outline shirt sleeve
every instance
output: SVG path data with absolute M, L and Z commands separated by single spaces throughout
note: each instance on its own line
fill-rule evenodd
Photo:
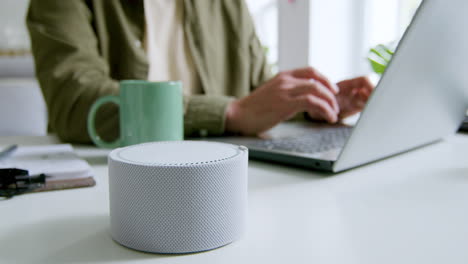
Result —
M 99 53 L 97 37 L 92 28 L 92 14 L 84 1 L 79 0 L 67 1 L 45 0 L 31 0 L 26 22 L 29 30 L 36 68 L 36 75 L 39 81 L 49 112 L 49 126 L 63 141 L 83 143 L 89 143 L 90 139 L 87 132 L 87 114 L 94 101 L 100 97 L 106 95 L 118 94 L 118 82 L 110 77 L 108 65 Z M 101 108 L 100 113 L 96 118 L 96 127 L 99 134 L 109 138 L 115 138 L 119 132 L 115 129 L 118 125 L 118 119 L 116 105 L 108 104 Z
M 185 135 L 190 136 L 216 136 L 225 133 L 225 117 L 226 110 L 230 102 L 236 98 L 232 97 L 219 95 L 193 95 L 185 97 L 185 106 L 184 125 Z

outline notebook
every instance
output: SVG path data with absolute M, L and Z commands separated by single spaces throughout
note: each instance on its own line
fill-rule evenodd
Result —
M 41 174 L 47 175 L 45 186 L 33 191 L 36 192 L 92 186 L 96 185 L 90 165 L 84 160 L 77 156 L 72 146 L 68 144 L 60 144 L 58 145 L 28 146 L 19 146 L 8 158 L 0 160 L 0 168 L 15 168 L 28 170 L 30 175 Z

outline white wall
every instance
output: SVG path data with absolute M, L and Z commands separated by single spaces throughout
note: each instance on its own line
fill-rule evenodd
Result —
M 30 49 L 28 33 L 25 24 L 25 17 L 29 0 L 0 0 L 0 135 L 45 135 L 47 132 L 47 112 L 45 104 L 37 82 L 34 77 L 34 69 L 31 55 L 24 56 Z
M 29 46 L 30 47 L 28 34 L 25 25 L 25 17 L 29 0 L 0 0 L 0 50 L 29 50 Z
M 283 0 L 279 0 L 279 66 L 280 70 L 285 70 L 309 65 L 318 69 L 333 80 L 347 77 L 356 73 L 352 70 L 354 60 L 357 56 L 355 53 L 356 48 L 362 46 L 355 41 L 362 39 L 359 32 L 355 29 L 359 28 L 359 20 L 355 20 L 356 17 L 362 17 L 354 11 L 360 11 L 353 6 L 354 0 L 295 0 L 289 1 Z
M 309 65 L 310 49 L 309 49 L 311 41 L 310 34 L 310 28 L 311 24 L 310 15 L 311 6 L 309 0 L 293 0 L 295 1 L 278 0 L 278 6 L 279 10 L 278 15 L 278 28 L 279 32 L 278 39 L 278 46 L 279 50 L 278 59 L 278 66 L 280 71 L 292 69 L 307 66 Z
M 245 0 L 248 6 L 254 20 L 257 34 L 261 41 L 264 46 L 268 48 L 268 58 L 270 63 L 276 64 L 278 60 L 278 15 L 277 0 Z
M 310 43 L 309 47 L 310 51 L 309 60 L 310 65 L 317 68 L 332 79 L 342 79 L 351 75 L 355 74 L 353 65 L 358 46 L 356 42 L 360 40 L 362 34 L 356 29 L 360 26 L 355 19 L 357 8 L 353 7 L 354 1 L 350 0 L 335 0 L 319 1 L 311 1 L 310 12 Z
M 30 0 L 0 0 L 0 78 L 34 78 L 34 71 L 33 60 L 30 51 L 30 44 L 29 37 L 25 23 L 25 19 L 28 6 Z
M 0 79 L 0 136 L 31 135 L 45 135 L 47 132 L 47 109 L 38 84 L 34 79 Z

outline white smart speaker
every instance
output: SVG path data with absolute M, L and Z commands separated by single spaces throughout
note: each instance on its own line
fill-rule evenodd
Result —
M 187 253 L 203 251 L 217 248 L 232 242 L 240 237 L 245 227 L 247 204 L 247 181 L 248 151 L 245 147 L 222 143 L 198 141 L 171 141 L 140 144 L 113 150 L 109 155 L 110 229 L 113 239 L 124 246 L 138 250 L 157 253 Z

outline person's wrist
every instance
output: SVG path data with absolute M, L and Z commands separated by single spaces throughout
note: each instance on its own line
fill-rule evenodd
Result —
M 240 113 L 239 99 L 238 99 L 229 103 L 226 109 L 226 111 L 225 128 L 226 132 L 235 133 L 241 133 L 241 126 L 239 123 L 240 117 L 239 119 Z

